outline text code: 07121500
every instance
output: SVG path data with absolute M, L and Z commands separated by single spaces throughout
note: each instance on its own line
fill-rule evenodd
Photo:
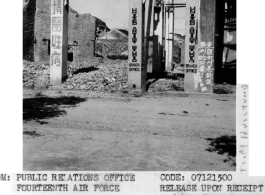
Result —
M 230 174 L 192 174 L 191 176 L 191 180 L 194 181 L 199 181 L 197 182 L 204 181 L 214 181 L 218 182 L 225 181 L 232 181 L 232 175 Z

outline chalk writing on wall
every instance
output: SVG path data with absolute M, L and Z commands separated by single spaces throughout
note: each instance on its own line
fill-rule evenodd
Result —
M 190 27 L 189 32 L 189 64 L 186 64 L 186 73 L 197 73 L 197 65 L 195 63 L 195 51 L 196 33 L 196 20 L 195 15 L 196 11 L 196 7 L 190 7 L 190 19 L 189 23 Z
M 213 66 L 214 58 L 214 47 L 212 43 L 213 42 L 204 42 L 202 41 L 200 45 L 198 50 L 199 54 L 198 59 L 198 72 L 196 76 L 195 77 L 195 86 L 196 88 L 200 87 L 202 91 L 203 92 L 208 90 L 206 86 L 213 85 L 213 78 L 214 70 Z

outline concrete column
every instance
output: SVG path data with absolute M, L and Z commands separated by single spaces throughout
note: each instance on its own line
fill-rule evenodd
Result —
M 143 31 L 142 25 L 143 21 L 142 14 L 143 16 L 142 9 L 142 0 L 130 0 L 129 7 L 129 44 L 128 42 L 129 50 L 129 55 L 128 59 L 129 63 L 128 74 L 128 86 L 135 89 L 139 90 L 141 89 L 141 85 L 142 79 L 141 81 L 142 60 L 142 54 L 143 56 L 142 49 L 143 44 L 142 35 L 142 29 Z
M 186 22 L 185 43 L 185 71 L 184 86 L 184 90 L 187 92 L 194 92 L 198 91 L 197 83 L 198 61 L 198 21 L 199 5 L 199 1 L 201 0 L 187 0 L 186 3 Z
M 171 71 L 172 70 L 173 56 L 173 48 L 174 32 L 174 28 L 173 30 L 174 24 L 173 26 L 174 20 L 174 8 L 171 8 L 169 12 L 169 39 L 168 52 L 169 50 L 168 55 L 169 53 L 168 58 L 167 71 Z
M 147 30 L 148 19 L 152 20 L 148 22 L 150 22 L 150 29 L 151 29 L 155 28 L 153 26 L 153 19 L 154 11 L 153 6 L 154 8 L 154 1 L 156 0 L 143 0 L 145 1 L 144 6 L 145 7 L 143 11 L 144 11 L 143 18 L 144 16 L 144 31 L 143 33 L 145 37 L 147 33 L 148 28 Z M 152 17 L 148 18 L 148 10 L 151 3 L 151 16 Z
M 166 12 L 165 7 L 166 7 L 164 3 L 163 6 L 163 14 L 162 23 L 163 21 L 162 28 L 162 51 L 163 49 L 162 58 L 162 69 L 164 72 L 165 68 L 165 62 L 166 56 L 165 58 L 166 54 L 165 50 L 166 36 Z
M 165 14 L 167 15 L 166 22 L 166 43 L 165 47 L 166 51 L 166 71 L 171 71 L 172 69 L 173 50 L 173 44 L 174 24 L 173 26 L 174 20 L 174 8 L 169 8 L 167 13 Z M 171 0 L 167 2 L 170 3 L 174 3 L 174 0 Z
M 153 74 L 158 75 L 162 73 L 162 61 L 163 49 L 162 45 L 163 27 L 163 6 L 155 6 L 154 9 L 154 16 L 153 41 L 153 57 L 152 72 Z
M 50 83 L 55 86 L 61 85 L 67 75 L 67 70 L 68 36 L 68 21 L 69 1 L 67 0 L 51 0 L 51 38 L 50 69 Z
M 201 0 L 200 7 L 199 35 L 198 64 L 198 72 L 197 79 L 198 91 L 200 92 L 209 93 L 213 93 L 214 80 L 215 62 L 214 64 L 215 46 L 215 28 L 216 6 L 216 0 Z
M 168 19 L 169 15 L 168 9 L 169 8 L 165 7 L 165 51 L 164 55 L 165 59 L 165 68 L 167 71 L 166 67 L 167 69 L 168 59 L 168 51 L 169 39 L 168 41 L 169 37 L 169 17 Z

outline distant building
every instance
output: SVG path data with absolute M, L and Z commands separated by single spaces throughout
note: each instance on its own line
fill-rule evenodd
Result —
M 115 28 L 109 31 L 110 32 L 105 32 L 101 34 L 101 36 L 96 39 L 100 40 L 113 40 L 128 41 L 128 31 L 124 29 L 119 29 Z
M 182 43 L 185 41 L 185 35 L 182 36 L 182 35 L 175 33 L 174 34 L 174 40 L 181 44 Z

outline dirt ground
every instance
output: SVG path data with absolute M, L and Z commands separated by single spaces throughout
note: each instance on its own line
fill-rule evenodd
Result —
M 24 90 L 23 109 L 23 163 L 24 171 L 42 171 L 46 170 L 63 171 L 168 171 L 235 171 L 236 167 L 236 98 L 235 94 L 221 95 L 190 94 L 173 92 L 169 93 L 163 93 L 132 94 L 124 93 L 114 94 L 92 93 L 84 91 L 51 90 L 37 93 L 31 90 Z

